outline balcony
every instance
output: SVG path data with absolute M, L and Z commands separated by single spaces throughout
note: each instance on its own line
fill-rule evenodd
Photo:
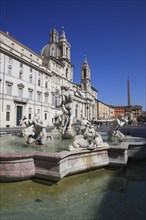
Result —
M 27 104 L 29 100 L 29 99 L 24 98 L 22 97 L 14 96 L 14 99 L 13 97 L 14 102 L 25 104 Z

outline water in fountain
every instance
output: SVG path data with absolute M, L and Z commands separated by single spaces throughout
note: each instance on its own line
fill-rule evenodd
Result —
M 53 139 L 53 140 L 51 143 L 43 145 L 34 144 L 32 145 L 25 145 L 27 138 L 23 137 L 8 135 L 1 137 L 1 140 L 0 151 L 2 154 L 9 153 L 35 152 L 51 152 L 49 153 L 59 152 L 64 150 L 68 150 L 68 146 L 71 144 L 72 140 L 68 139 L 62 139 L 60 134 L 56 134 L 55 132 L 53 133 L 49 133 L 52 135 Z
M 129 163 L 128 166 L 123 169 L 112 170 L 106 169 L 95 170 L 90 172 L 67 177 L 63 179 L 59 182 L 54 184 L 44 181 L 34 180 L 30 180 L 12 183 L 1 183 L 0 197 L 1 217 L 3 219 L 13 219 L 18 220 L 23 219 L 39 220 L 41 219 L 45 220 L 52 219 L 60 220 L 69 219 L 91 219 L 95 220 L 100 219 L 116 219 L 120 220 L 127 219 L 138 219 L 142 220 L 146 219 L 145 200 L 146 202 L 146 174 L 145 170 L 146 162 L 138 162 L 136 163 Z

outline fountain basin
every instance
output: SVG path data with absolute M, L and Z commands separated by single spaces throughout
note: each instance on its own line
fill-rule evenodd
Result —
M 137 137 L 133 140 L 135 140 L 134 142 L 129 140 L 128 154 L 128 158 L 131 160 L 135 160 L 146 159 L 146 139 L 144 138 Z M 131 140 L 133 138 L 132 136 Z
M 64 151 L 56 153 L 36 153 L 24 154 L 26 153 L 20 154 L 6 154 L 0 155 L 0 181 L 15 181 L 27 179 L 34 177 L 45 179 L 53 181 L 57 181 L 61 179 L 65 176 L 70 175 L 97 168 L 102 167 L 109 165 L 109 161 L 108 152 L 109 147 L 102 147 L 97 150 L 92 151 L 86 150 L 75 150 L 74 152 Z
M 54 150 L 54 146 L 50 147 L 42 146 L 32 147 L 20 146 L 16 146 L 16 148 L 18 151 L 16 154 L 15 150 L 15 143 L 19 143 L 17 144 L 20 145 L 19 141 L 16 139 L 12 146 L 8 147 L 9 150 L 12 150 L 12 152 L 7 152 L 7 146 L 1 146 L 4 148 L 0 156 L 0 181 L 16 181 L 33 178 L 34 177 L 45 179 L 52 181 L 58 181 L 64 177 L 70 175 L 95 169 L 102 167 L 109 166 L 121 167 L 126 165 L 129 159 L 137 160 L 146 159 L 146 138 L 134 137 L 126 136 L 127 141 L 116 144 L 111 142 L 107 145 L 100 147 L 94 150 L 81 150 L 67 151 L 67 146 L 69 146 L 69 142 L 64 142 L 63 146 L 59 138 L 58 141 L 60 143 L 56 149 L 55 147 L 55 152 L 51 152 Z M 106 135 L 102 133 L 103 140 L 106 141 Z M 6 140 L 11 138 L 5 138 Z
M 121 166 L 125 166 L 127 164 L 128 158 L 128 148 L 129 144 L 127 142 L 123 142 L 117 145 L 110 144 L 109 146 L 110 146 L 108 151 L 109 159 L 109 166 L 115 166 L 113 167 L 117 166 L 115 167 L 119 166 L 117 167 Z
M 31 178 L 35 176 L 35 167 L 33 157 L 35 155 L 27 153 L 23 153 L 25 154 L 6 154 L 0 155 L 0 180 L 5 181 L 16 181 L 23 180 Z
M 127 153 L 128 155 L 128 159 L 131 160 L 139 160 L 146 159 L 146 138 L 142 137 L 135 137 L 127 135 L 126 136 L 126 142 L 120 142 L 123 143 L 124 143 L 125 147 L 127 143 L 128 145 Z M 108 140 L 108 136 L 107 132 L 100 132 L 100 134 L 101 134 L 104 141 L 106 141 L 110 144 L 109 145 L 112 152 L 113 146 L 116 150 L 116 146 L 118 146 L 119 144 L 119 143 L 115 144 L 117 143 L 108 142 Z M 118 147 L 119 148 L 121 146 Z

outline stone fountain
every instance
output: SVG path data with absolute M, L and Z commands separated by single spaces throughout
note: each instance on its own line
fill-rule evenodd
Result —
M 104 141 L 101 134 L 95 131 L 95 127 L 86 119 L 82 119 L 80 125 L 77 130 L 72 126 L 73 112 L 72 112 L 74 101 L 74 93 L 71 92 L 68 87 L 62 87 L 62 114 L 57 117 L 55 124 L 60 133 L 60 137 L 54 138 L 53 136 L 53 132 L 47 133 L 45 123 L 41 121 L 39 116 L 35 114 L 35 118 L 31 121 L 25 115 L 20 122 L 26 126 L 22 131 L 22 135 L 26 137 L 26 141 L 21 149 L 26 149 L 22 151 L 5 152 L 0 154 L 0 181 L 15 181 L 33 178 L 39 178 L 54 181 L 58 181 L 66 176 L 107 166 L 117 166 L 119 167 L 127 165 L 128 157 L 139 159 L 146 158 L 146 139 L 139 138 L 137 142 L 129 142 L 125 136 L 118 129 L 125 124 L 128 118 L 120 117 L 115 120 L 108 135 L 107 141 Z M 62 142 L 64 147 L 60 150 L 57 149 L 51 153 L 47 149 L 51 148 L 52 144 L 56 145 L 56 139 L 58 139 L 58 149 Z M 0 146 L 3 148 L 7 148 L 7 146 Z M 11 141 L 9 145 L 12 145 Z

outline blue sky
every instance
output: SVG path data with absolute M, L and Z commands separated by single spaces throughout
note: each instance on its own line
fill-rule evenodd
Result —
M 54 24 L 61 34 L 61 27 L 64 26 L 67 38 L 71 46 L 71 62 L 75 65 L 74 72 L 74 82 L 79 84 L 81 75 L 81 70 L 80 68 L 86 54 L 91 70 L 91 76 L 92 84 L 98 91 L 98 99 L 105 103 L 113 105 L 127 105 L 127 78 L 129 77 L 130 81 L 131 95 L 131 105 L 142 105 L 144 110 L 146 110 L 146 74 L 145 69 L 146 51 L 145 38 L 146 40 L 145 23 L 146 4 L 145 0 L 106 0 L 97 1 L 99 0 L 76 0 L 72 1 L 54 0 L 52 1 L 48 0 L 1 0 L 1 31 L 8 31 L 10 35 L 39 54 L 44 45 L 48 44 L 49 38 L 49 33 Z

